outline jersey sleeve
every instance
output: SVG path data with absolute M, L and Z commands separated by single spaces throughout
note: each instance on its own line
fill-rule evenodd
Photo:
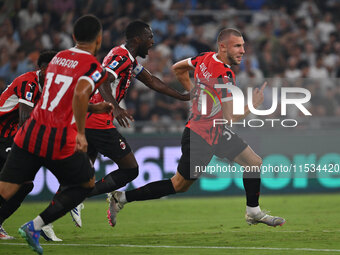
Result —
M 133 64 L 133 73 L 134 77 L 137 77 L 144 69 L 144 67 L 135 60 L 135 62 Z
M 94 62 L 90 65 L 90 69 L 83 75 L 79 77 L 79 80 L 83 79 L 88 81 L 91 84 L 92 88 L 92 92 L 96 90 L 100 85 L 107 77 L 106 69 L 102 67 L 99 63 L 100 62 Z
M 187 59 L 188 63 L 191 67 L 196 68 L 197 64 L 201 61 L 201 58 L 207 53 L 205 52 L 202 53 L 194 57 L 190 58 Z
M 227 69 L 222 71 L 220 76 L 217 78 L 218 82 L 218 84 L 223 84 L 234 86 L 236 86 L 235 80 L 235 76 L 232 70 L 228 68 Z M 226 88 L 222 86 L 216 86 L 217 91 L 221 96 L 221 102 L 225 102 L 233 100 L 233 96 L 230 90 L 231 89 Z
M 39 85 L 37 80 L 23 80 L 19 79 L 21 80 L 16 80 L 12 83 L 18 83 L 17 86 L 17 95 L 19 99 L 18 101 L 31 107 L 34 107 L 36 103 L 40 97 Z
M 123 72 L 132 64 L 131 60 L 126 56 L 122 56 L 116 55 L 112 57 L 112 58 L 105 67 L 108 72 L 110 73 L 117 79 L 120 75 Z

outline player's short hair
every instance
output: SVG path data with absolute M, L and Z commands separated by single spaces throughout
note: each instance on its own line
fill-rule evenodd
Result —
M 38 67 L 41 68 L 44 64 L 47 65 L 48 65 L 48 64 L 53 58 L 57 53 L 58 52 L 51 50 L 47 50 L 49 51 L 45 51 L 41 52 L 37 62 Z
M 150 26 L 146 23 L 142 21 L 137 20 L 137 21 L 130 22 L 126 28 L 125 33 L 126 39 L 129 40 L 135 37 L 140 36 L 141 36 L 146 28 L 149 29 L 150 29 Z
M 76 20 L 76 21 L 73 28 L 73 33 L 76 41 L 89 43 L 94 41 L 95 40 L 102 29 L 102 25 L 100 21 L 96 16 L 92 15 L 84 15 Z
M 236 29 L 232 28 L 226 28 L 221 31 L 220 32 L 218 36 L 217 41 L 218 42 L 224 41 L 226 39 L 231 35 L 233 35 L 238 37 L 242 37 L 242 35 L 240 31 Z

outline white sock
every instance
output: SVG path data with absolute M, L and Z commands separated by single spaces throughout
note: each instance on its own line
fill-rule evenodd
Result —
M 249 215 L 255 215 L 260 212 L 261 212 L 261 210 L 259 206 L 254 207 L 246 206 L 246 213 Z
M 119 196 L 118 197 L 119 202 L 124 204 L 127 203 L 125 192 L 124 191 L 120 193 L 122 194 Z
M 33 221 L 34 229 L 37 230 L 41 230 L 42 228 L 45 224 L 43 220 L 40 216 L 37 216 Z

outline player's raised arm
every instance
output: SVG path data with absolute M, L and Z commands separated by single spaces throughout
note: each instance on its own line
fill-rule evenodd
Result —
M 191 91 L 191 90 L 194 86 L 190 79 L 189 72 L 189 71 L 194 69 L 189 63 L 190 59 L 185 59 L 175 63 L 172 67 L 172 69 L 176 76 L 176 77 L 178 80 L 183 86 L 187 91 Z
M 233 112 L 233 100 L 231 100 L 222 103 L 222 107 L 224 118 L 228 120 L 229 124 L 230 122 L 231 121 L 236 122 L 241 120 L 245 118 L 250 112 L 248 105 L 245 106 L 243 115 L 234 115 Z M 264 90 L 268 82 L 264 82 L 264 83 L 259 90 L 259 88 L 254 89 L 252 98 L 253 100 L 253 105 L 256 109 L 257 108 L 263 103 L 264 97 Z
M 77 130 L 76 146 L 75 150 L 77 151 L 86 152 L 87 150 L 87 142 L 85 136 L 85 123 L 88 106 L 89 98 L 91 94 L 93 89 L 93 85 L 87 80 L 83 79 L 79 79 L 74 91 L 74 94 L 72 102 L 72 106 L 73 112 L 75 119 Z
M 189 93 L 183 94 L 180 93 L 176 90 L 168 86 L 162 81 L 158 78 L 150 73 L 149 71 L 144 68 L 143 69 L 137 77 L 137 79 L 144 83 L 145 85 L 154 90 L 161 93 L 172 97 L 183 101 L 187 101 L 190 100 L 190 95 Z

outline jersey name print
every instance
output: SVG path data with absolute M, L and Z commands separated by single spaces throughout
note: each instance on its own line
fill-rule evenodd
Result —
M 231 84 L 235 85 L 235 75 L 228 65 L 225 64 L 217 58 L 215 52 L 206 52 L 188 60 L 188 64 L 194 68 L 195 68 L 194 76 L 195 80 L 195 95 L 192 101 L 191 115 L 188 123 L 186 126 L 206 140 L 211 145 L 217 143 L 218 139 L 222 134 L 222 126 L 213 127 L 213 119 L 223 119 L 222 103 L 228 101 L 232 100 L 232 94 L 226 89 L 222 89 L 215 86 L 217 84 Z
M 77 131 L 73 115 L 72 102 L 75 87 L 79 79 L 86 79 L 92 86 L 92 91 L 95 91 L 100 84 L 104 81 L 107 75 L 105 70 L 96 59 L 96 58 L 89 53 L 72 47 L 71 49 L 60 52 L 52 60 L 46 71 L 45 83 L 41 99 L 33 111 L 29 119 L 18 132 L 13 141 L 20 147 L 39 156 L 46 157 L 52 159 L 62 159 L 71 156 L 74 152 Z M 78 62 L 77 66 L 71 65 L 62 65 L 54 59 L 65 59 L 65 63 L 73 63 Z

